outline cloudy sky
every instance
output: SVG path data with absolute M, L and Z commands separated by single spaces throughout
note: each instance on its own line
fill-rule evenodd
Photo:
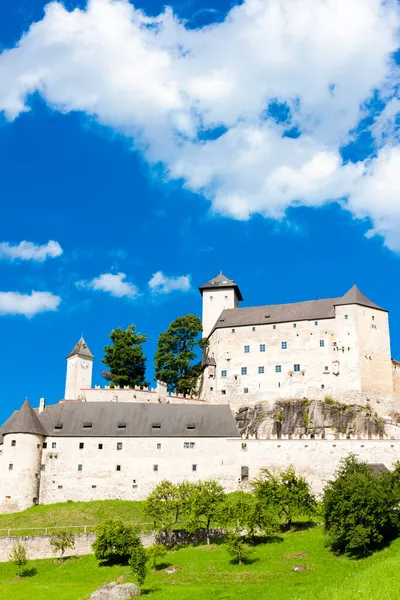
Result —
M 133 323 L 150 337 L 146 345 L 150 376 L 157 337 L 177 315 L 201 311 L 197 286 L 222 271 L 240 284 L 246 305 L 276 303 L 342 295 L 356 282 L 365 294 L 391 312 L 392 354 L 400 358 L 399 257 L 400 249 L 399 48 L 400 4 L 395 0 L 250 0 L 236 3 L 225 0 L 193 0 L 164 4 L 158 0 L 148 0 L 136 5 L 125 0 L 101 0 L 53 2 L 0 0 L 0 200 L 0 318 L 3 394 L 0 403 L 0 421 L 28 395 L 35 406 L 42 395 L 51 403 L 63 397 L 65 358 L 82 332 L 97 358 L 94 382 L 100 384 L 102 349 L 112 328 Z

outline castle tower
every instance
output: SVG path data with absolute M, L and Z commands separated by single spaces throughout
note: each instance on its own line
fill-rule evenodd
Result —
M 209 336 L 216 322 L 223 310 L 228 309 L 238 308 L 238 303 L 243 300 L 242 295 L 238 286 L 234 281 L 227 278 L 221 272 L 218 276 L 212 279 L 198 288 L 202 296 L 202 315 L 203 337 Z
M 82 388 L 91 388 L 92 382 L 92 370 L 94 357 L 91 353 L 83 337 L 82 336 L 71 352 L 67 357 L 67 367 L 65 393 L 64 399 L 78 399 Z
M 42 455 L 43 440 L 46 433 L 37 415 L 26 398 L 20 410 L 14 412 L 2 429 L 3 437 L 3 452 L 0 473 L 0 512 L 14 512 L 24 510 L 38 503 L 40 486 L 41 459 Z

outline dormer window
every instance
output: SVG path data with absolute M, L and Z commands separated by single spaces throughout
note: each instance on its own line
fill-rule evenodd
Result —
M 61 430 L 63 428 L 63 424 L 61 423 L 56 423 L 54 427 L 54 429 Z
M 118 429 L 122 429 L 126 428 L 126 423 L 124 422 L 119 422 L 118 425 Z
M 83 424 L 83 428 L 88 429 L 92 427 L 92 423 L 90 422 L 84 422 Z
M 161 429 L 161 423 L 153 423 L 152 425 L 152 429 L 158 430 L 156 429 Z
M 195 424 L 188 424 L 187 426 L 187 430 L 194 430 L 195 428 Z

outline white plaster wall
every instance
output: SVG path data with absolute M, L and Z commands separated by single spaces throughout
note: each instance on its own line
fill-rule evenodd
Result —
M 93 360 L 86 357 L 82 357 L 78 355 L 75 355 L 67 359 L 67 372 L 66 374 L 65 399 L 78 399 L 80 396 L 80 392 L 82 388 L 90 388 L 92 383 L 92 378 Z
M 236 293 L 234 289 L 215 288 L 210 290 L 203 290 L 202 297 L 202 315 L 203 337 L 208 337 L 216 322 L 223 310 L 235 308 L 238 306 L 238 301 Z

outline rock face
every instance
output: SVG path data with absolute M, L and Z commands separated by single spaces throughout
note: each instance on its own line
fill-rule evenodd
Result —
M 323 401 L 311 401 L 307 399 L 276 402 L 272 409 L 266 404 L 259 404 L 249 407 L 241 407 L 235 417 L 239 431 L 244 438 L 270 439 L 269 438 L 316 436 L 323 437 L 332 434 L 337 436 L 355 438 L 384 437 L 384 424 L 370 408 L 357 405 L 345 405 L 328 398 Z
M 140 589 L 136 585 L 131 583 L 119 584 L 112 582 L 100 588 L 94 592 L 90 595 L 89 600 L 127 600 L 141 596 Z

